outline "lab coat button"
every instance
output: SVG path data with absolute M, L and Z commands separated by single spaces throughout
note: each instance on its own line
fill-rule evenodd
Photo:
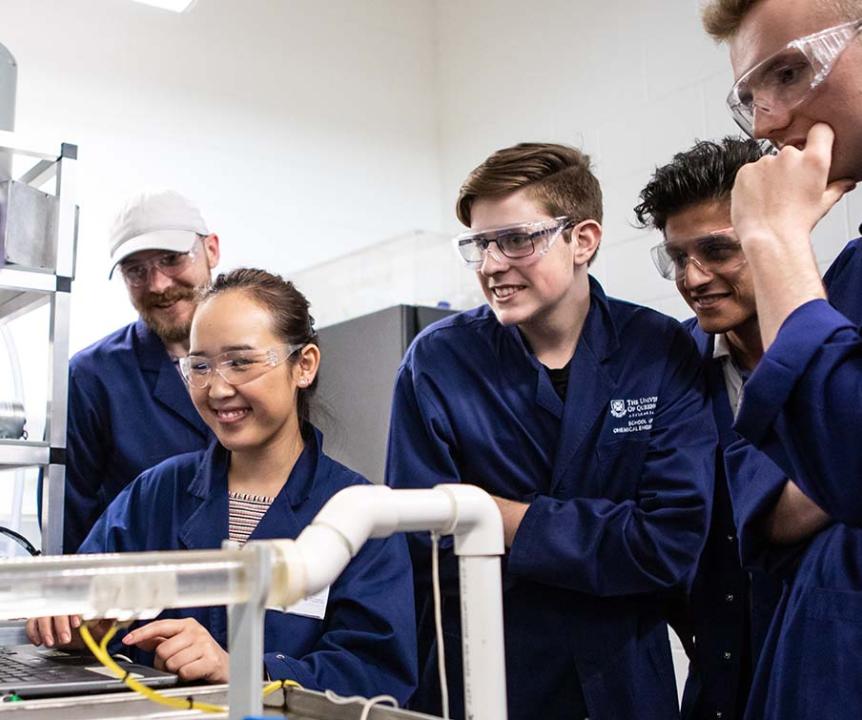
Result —
M 726 650 L 723 654 L 723 659 L 729 662 L 732 658 L 732 653 Z
M 282 654 L 277 654 L 276 657 L 276 659 L 280 660 L 284 660 L 285 658 L 286 657 Z
M 728 604 L 733 602 L 735 598 L 734 594 L 730 593 L 729 593 L 725 595 L 725 600 Z
M 732 543 L 736 541 L 737 537 L 733 534 L 729 534 L 728 536 L 727 534 L 727 540 Z
M 716 710 L 715 715 L 716 720 L 720 720 L 723 718 L 723 714 L 721 711 L 717 711 Z

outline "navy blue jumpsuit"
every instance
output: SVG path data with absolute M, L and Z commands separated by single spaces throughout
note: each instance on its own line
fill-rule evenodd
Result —
M 506 559 L 503 579 L 509 720 L 570 720 L 588 715 L 591 720 L 666 720 L 679 714 L 662 594 L 689 587 L 707 534 L 713 490 L 716 434 L 702 384 L 699 357 L 690 336 L 679 323 L 654 311 L 606 297 L 598 283 L 591 279 L 590 308 L 571 364 L 566 399 L 558 397 L 547 372 L 527 346 L 517 327 L 501 325 L 487 306 L 444 319 L 422 332 L 408 351 L 397 376 L 392 413 L 386 479 L 393 487 L 431 487 L 439 483 L 464 482 L 478 485 L 493 494 L 530 504 Z M 411 538 L 420 613 L 420 685 L 415 706 L 432 712 L 439 710 L 434 643 L 429 637 L 429 552 L 425 534 Z M 463 717 L 457 570 L 447 556 L 443 564 L 445 641 L 453 717 Z
M 784 582 L 784 589 L 755 672 L 745 720 L 811 720 L 822 718 L 854 720 L 862 716 L 862 537 L 859 510 L 862 493 L 856 473 L 860 466 L 859 426 L 853 415 L 862 395 L 847 382 L 852 374 L 854 348 L 860 348 L 856 326 L 862 318 L 862 253 L 857 239 L 848 245 L 824 277 L 831 305 L 819 300 L 802 306 L 785 322 L 777 340 L 746 385 L 737 427 L 771 457 L 767 457 L 743 439 L 726 450 L 725 457 L 743 561 L 749 566 L 765 568 Z M 759 531 L 759 524 L 778 499 L 788 475 L 835 520 L 809 539 L 790 547 L 769 544 Z
M 162 341 L 140 320 L 113 333 L 75 355 L 70 362 L 64 528 L 64 552 L 75 552 L 95 522 L 114 497 L 143 471 L 172 456 L 206 448 L 213 436 L 195 409 L 177 368 L 172 362 Z
M 308 689 L 331 689 L 341 694 L 371 696 L 390 693 L 404 704 L 415 688 L 417 671 L 413 588 L 409 553 L 403 536 L 369 540 L 331 587 L 324 619 L 266 611 L 263 662 L 271 679 L 293 679 Z M 175 457 L 145 472 L 116 497 L 79 549 L 81 553 L 219 548 L 228 535 L 228 501 L 227 480 L 229 453 L 215 441 L 207 450 Z M 306 433 L 306 446 L 284 486 L 248 540 L 296 537 L 336 491 L 368 481 L 322 453 L 320 434 L 315 431 Z M 223 648 L 227 645 L 227 610 L 222 606 L 166 611 L 162 617 L 192 617 L 202 624 Z

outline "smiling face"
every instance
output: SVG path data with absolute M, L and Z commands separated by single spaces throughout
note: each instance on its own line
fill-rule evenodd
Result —
M 756 309 L 753 285 L 749 266 L 743 263 L 730 272 L 723 273 L 706 271 L 698 267 L 695 262 L 689 261 L 676 282 L 678 291 L 696 314 L 699 325 L 707 333 L 725 333 L 736 330 L 745 324 L 756 322 Z M 730 226 L 730 199 L 700 203 L 668 216 L 665 231 L 665 246 L 673 254 L 687 255 L 693 252 L 699 240 L 716 231 Z
M 299 439 L 299 423 L 296 402 L 298 384 L 309 382 L 309 372 L 303 370 L 299 352 L 252 381 L 236 386 L 229 384 L 216 372 L 212 373 L 207 388 L 190 388 L 191 397 L 199 413 L 225 448 L 234 452 L 256 452 L 274 444 L 290 447 Z M 240 348 L 264 350 L 284 346 L 285 340 L 274 333 L 271 313 L 243 290 L 229 290 L 208 299 L 199 307 L 192 324 L 190 354 L 207 356 L 210 360 L 227 351 Z M 316 370 L 316 364 L 310 374 L 312 380 Z
M 188 268 L 175 277 L 171 278 L 154 268 L 150 271 L 147 284 L 140 287 L 127 286 L 131 302 L 149 328 L 167 343 L 183 342 L 188 338 L 196 306 L 197 292 L 210 283 L 210 271 L 217 264 L 219 256 L 218 236 L 212 235 L 195 242 L 202 244 L 202 251 L 198 249 L 194 260 Z M 130 255 L 124 262 L 130 264 L 148 261 L 157 256 L 165 254 L 164 250 L 147 250 Z
M 477 274 L 484 296 L 500 322 L 505 325 L 529 325 L 535 322 L 542 322 L 576 298 L 575 273 L 575 244 L 560 237 L 544 256 L 532 255 L 524 260 L 512 261 L 498 253 L 499 261 L 487 251 Z M 514 224 L 545 221 L 554 219 L 522 190 L 503 197 L 477 198 L 471 207 L 471 231 L 482 231 Z
M 769 139 L 779 147 L 786 145 L 804 147 L 808 132 L 815 122 L 825 122 L 835 131 L 835 140 L 830 180 L 847 178 L 862 179 L 862 40 L 857 36 L 838 59 L 825 81 L 807 95 L 800 104 L 785 111 L 755 113 L 755 137 Z M 753 5 L 730 42 L 731 60 L 735 79 L 783 48 L 791 41 L 842 23 L 849 20 L 828 4 L 803 0 L 763 0 Z

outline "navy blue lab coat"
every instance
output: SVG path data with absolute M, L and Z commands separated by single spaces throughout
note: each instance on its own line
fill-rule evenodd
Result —
M 404 704 L 416 686 L 417 668 L 412 573 L 405 537 L 398 535 L 368 541 L 331 587 L 324 620 L 273 611 L 266 611 L 263 661 L 271 679 L 291 678 L 310 690 L 331 689 L 341 694 L 371 696 L 390 693 Z M 80 553 L 217 549 L 228 536 L 227 474 L 230 454 L 215 441 L 207 450 L 174 457 L 145 472 L 117 496 L 80 547 Z M 323 454 L 319 432 L 307 433 L 306 445 L 288 480 L 248 540 L 296 537 L 335 493 L 349 486 L 367 483 L 365 479 Z M 227 647 L 227 615 L 225 606 L 165 611 L 161 617 L 192 617 L 202 624 L 222 647 Z M 138 657 L 145 662 L 152 657 Z
M 143 471 L 174 455 L 206 448 L 213 436 L 195 409 L 176 366 L 172 362 L 162 342 L 140 319 L 76 354 L 70 364 L 64 527 L 64 552 L 75 552 L 93 525 L 114 497 Z
M 410 347 L 396 378 L 388 452 L 387 480 L 393 487 L 431 487 L 439 483 L 467 482 L 503 497 L 530 504 L 505 563 L 503 584 L 509 720 L 571 720 L 588 714 L 591 720 L 665 720 L 679 715 L 670 647 L 659 594 L 690 585 L 706 536 L 713 486 L 716 433 L 702 386 L 698 355 L 689 335 L 676 321 L 642 307 L 607 298 L 598 283 L 591 279 L 590 309 L 572 361 L 565 403 L 557 394 L 546 371 L 526 345 L 518 329 L 501 325 L 487 306 L 443 319 L 422 332 Z M 420 685 L 415 706 L 433 712 L 439 709 L 434 643 L 430 638 L 429 552 L 425 534 L 411 538 L 420 607 Z M 444 631 L 453 718 L 463 717 L 457 572 L 449 550 L 443 559 Z
M 682 716 L 687 720 L 731 720 L 743 717 L 754 667 L 781 592 L 781 582 L 757 566 L 748 571 L 741 566 L 737 533 L 725 471 L 723 449 L 740 439 L 733 429 L 733 412 L 728 395 L 723 369 L 723 361 L 714 359 L 715 336 L 704 332 L 693 317 L 684 323 L 697 344 L 702 357 L 706 382 L 719 435 L 719 445 L 716 455 L 716 476 L 712 518 L 709 535 L 689 598 L 689 622 L 696 641 L 693 645 L 690 670 L 682 702 Z
M 823 392 L 836 390 L 826 373 L 846 374 L 850 368 L 835 361 L 839 345 L 853 343 L 850 319 L 858 323 L 862 312 L 862 257 L 858 240 L 849 244 L 824 277 L 832 308 L 819 301 L 802 306 L 782 327 L 778 350 L 769 349 L 770 363 L 762 374 L 759 368 L 745 386 L 743 412 L 737 426 L 746 433 L 758 426 L 760 432 L 754 434 L 771 458 L 756 450 L 751 443 L 741 439 L 726 450 L 725 456 L 743 562 L 748 566 L 764 568 L 784 582 L 783 592 L 756 668 L 745 720 L 811 720 L 822 718 L 854 720 L 862 716 L 862 683 L 858 682 L 862 659 L 862 535 L 852 506 L 840 511 L 836 503 L 860 493 L 853 467 L 858 467 L 858 437 L 848 443 L 847 428 L 834 428 L 834 439 L 825 428 L 818 428 L 816 437 L 803 438 L 794 423 L 802 423 L 813 432 L 812 422 L 822 422 L 832 410 L 849 423 L 850 406 L 858 402 L 859 393 L 840 399 L 831 394 L 816 402 L 809 394 L 815 386 Z M 774 505 L 786 483 L 787 469 L 803 472 L 798 485 L 836 520 L 811 538 L 789 548 L 768 544 L 759 532 L 759 523 Z M 804 421 L 799 414 L 806 407 L 818 416 Z M 844 328 L 826 336 L 823 330 L 831 323 Z M 799 357 L 786 354 L 795 340 L 799 347 Z M 756 425 L 769 416 L 772 424 Z M 779 371 L 777 363 L 792 360 Z M 813 342 L 824 344 L 812 353 Z M 814 442 L 824 445 L 815 451 Z
M 736 427 L 738 432 L 770 455 L 810 498 L 835 519 L 856 526 L 862 525 L 862 486 L 855 480 L 862 477 L 862 458 L 858 430 L 862 423 L 862 339 L 858 327 L 862 319 L 862 250 L 857 239 L 848 244 L 824 278 L 831 299 L 811 301 L 796 309 L 784 322 L 776 338 L 747 384 Z

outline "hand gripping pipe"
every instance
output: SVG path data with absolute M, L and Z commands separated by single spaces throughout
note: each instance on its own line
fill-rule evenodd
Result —
M 395 532 L 431 530 L 454 537 L 454 550 L 460 565 L 465 700 L 466 716 L 471 720 L 506 720 L 506 702 L 500 557 L 504 551 L 501 517 L 495 503 L 486 492 L 470 485 L 441 485 L 429 490 L 393 490 L 384 486 L 355 486 L 336 493 L 296 540 L 252 541 L 242 549 L 41 557 L 0 562 L 0 619 L 81 613 L 84 617 L 146 618 L 155 616 L 162 609 L 228 604 L 231 677 L 229 696 L 230 719 L 261 714 L 263 619 L 266 608 L 285 608 L 333 583 L 368 538 L 384 538 Z

